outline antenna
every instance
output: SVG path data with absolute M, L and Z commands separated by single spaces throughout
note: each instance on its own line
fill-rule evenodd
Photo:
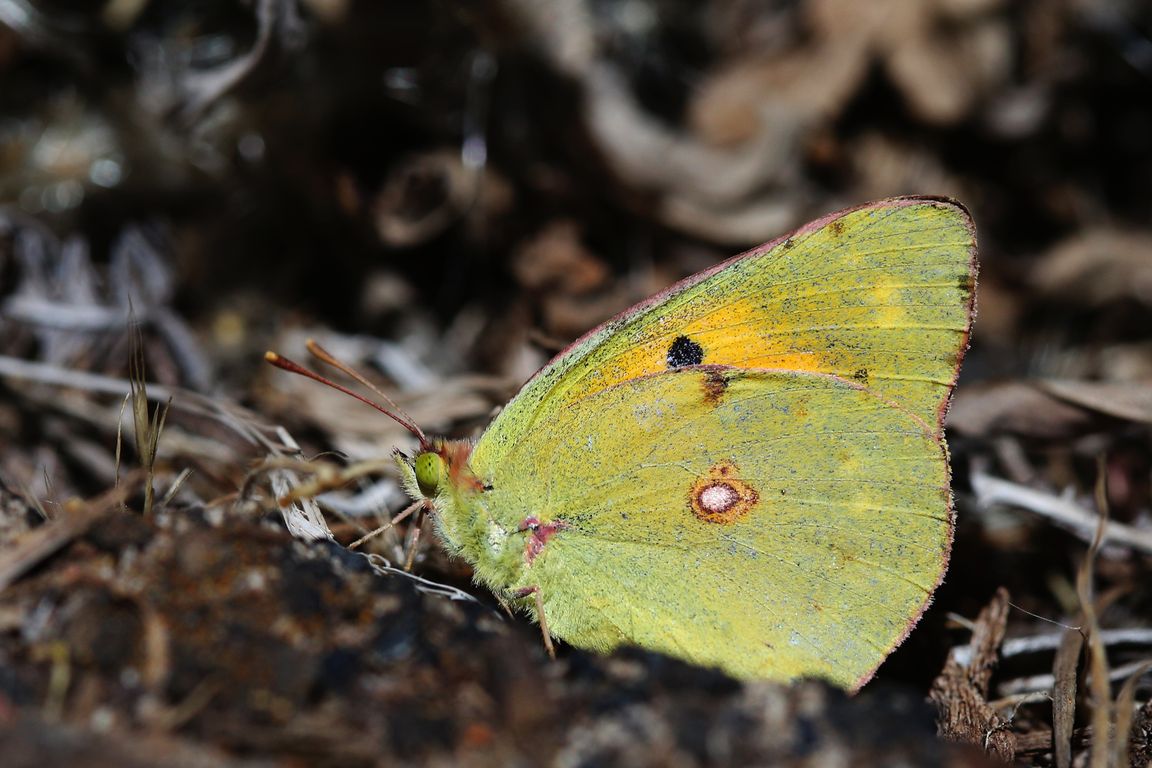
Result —
M 266 361 L 276 367 L 311 379 L 350 396 L 370 406 L 397 422 L 419 440 L 422 451 L 429 450 L 431 445 L 425 434 L 405 412 L 390 398 L 364 377 L 349 366 L 339 361 L 310 338 L 306 343 L 309 352 L 323 362 L 336 368 L 370 389 L 387 403 L 392 410 L 299 364 L 272 351 L 267 351 L 264 356 Z

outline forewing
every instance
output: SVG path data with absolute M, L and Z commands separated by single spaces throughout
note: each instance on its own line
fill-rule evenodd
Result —
M 550 630 L 575 645 L 604 650 L 621 643 L 636 643 L 723 668 L 740 676 L 785 679 L 820 675 L 849 688 L 860 686 L 921 615 L 944 572 L 953 531 L 946 449 L 923 421 L 862 385 L 827 375 L 704 367 L 652 375 L 604 390 L 561 408 L 509 452 L 502 466 L 474 466 L 481 474 L 499 478 L 485 497 L 490 508 L 561 524 L 513 587 L 541 587 Z
M 550 419 L 556 410 L 626 380 L 666 370 L 673 364 L 688 362 L 833 374 L 858 381 L 917 415 L 937 433 L 968 340 L 975 272 L 975 240 L 971 218 L 959 204 L 925 197 L 882 201 L 826 217 L 790 235 L 736 257 L 711 270 L 692 277 L 593 330 L 545 367 L 499 415 L 477 450 L 491 462 Z M 691 354 L 670 354 L 678 343 Z

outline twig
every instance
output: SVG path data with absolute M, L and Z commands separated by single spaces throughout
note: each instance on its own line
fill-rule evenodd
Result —
M 999 504 L 1009 505 L 1041 515 L 1069 528 L 1078 536 L 1086 541 L 1091 541 L 1098 522 L 1098 515 L 1069 499 L 1057 496 L 991 476 L 977 471 L 970 478 L 979 504 L 984 507 Z M 1122 545 L 1152 555 L 1152 532 L 1109 520 L 1104 522 L 1102 544 Z
M 149 382 L 146 395 L 150 401 L 163 403 L 171 400 L 173 410 L 196 416 L 211 419 L 223 424 L 247 442 L 274 452 L 282 451 L 286 448 L 272 437 L 276 433 L 273 427 L 261 423 L 255 415 L 235 404 L 216 398 L 212 398 L 187 390 L 165 386 Z M 132 390 L 128 379 L 116 378 L 0 355 L 0 377 L 74 388 L 78 390 L 121 397 Z
M 1034 653 L 1051 652 L 1059 646 L 1063 633 L 1049 633 L 1005 640 L 1001 650 L 1001 657 L 1006 658 Z M 1123 644 L 1152 646 L 1152 628 L 1126 628 L 1102 630 L 1099 637 L 1103 643 L 1110 646 Z M 964 651 L 962 647 L 952 650 L 960 654 L 960 660 L 966 664 L 963 655 Z

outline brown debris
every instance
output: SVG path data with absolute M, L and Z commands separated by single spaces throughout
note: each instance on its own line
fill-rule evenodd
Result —
M 58 517 L 34 529 L 23 531 L 10 538 L 0 539 L 6 546 L 0 550 L 0 594 L 16 580 L 73 541 L 87 532 L 122 504 L 127 492 L 121 489 L 112 489 L 101 498 L 86 504 L 67 504 Z M 3 514 L 6 518 L 12 511 L 5 510 Z
M 607 265 L 581 242 L 579 228 L 571 221 L 552 222 L 539 233 L 525 242 L 514 258 L 513 266 L 515 277 L 527 292 L 541 297 L 539 325 L 545 333 L 555 338 L 570 339 L 605 320 L 635 301 L 634 292 L 626 283 L 613 285 Z
M 375 198 L 372 213 L 378 235 L 385 244 L 400 248 L 421 244 L 443 233 L 449 226 L 463 221 L 474 227 L 482 227 L 506 214 L 513 203 L 513 193 L 507 182 L 489 167 L 468 167 L 457 152 L 442 150 L 407 158 L 393 170 Z
M 91 728 L 62 724 L 32 713 L 8 715 L 0 710 L 0 748 L 6 768 L 67 768 L 80 764 L 90 768 L 144 768 L 161 765 L 177 768 L 270 768 L 275 763 L 264 759 L 245 759 L 230 755 L 225 750 L 205 746 L 194 741 L 160 734 L 140 735 L 130 739 L 115 733 L 101 733 Z
M 989 702 L 989 682 L 999 660 L 999 648 L 1004 638 L 1009 608 L 1009 598 L 1006 590 L 1000 589 L 974 622 L 971 641 L 965 648 L 967 657 L 962 662 L 953 651 L 941 673 L 933 683 L 929 697 L 939 710 L 938 729 L 941 736 L 950 740 L 977 745 L 1004 763 L 1012 763 L 1016 750 L 1015 735 L 1009 728 L 1009 724 Z
M 1143 705 L 1135 715 L 1132 727 L 1132 738 L 1130 760 L 1133 766 L 1146 765 L 1152 763 L 1152 699 Z

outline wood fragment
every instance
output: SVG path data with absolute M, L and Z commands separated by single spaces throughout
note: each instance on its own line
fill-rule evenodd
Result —
M 1075 715 L 1077 684 L 1079 661 L 1084 645 L 1084 637 L 1080 629 L 1070 628 L 1065 631 L 1055 657 L 1053 665 L 1055 680 L 1053 687 L 1053 725 L 1051 746 L 1054 751 L 1056 768 L 1069 768 L 1072 760 L 1072 737 Z
M 1016 750 L 1016 735 L 1008 729 L 1010 724 L 988 703 L 989 684 L 992 673 L 998 662 L 998 651 L 1004 637 L 1009 607 L 1009 593 L 1001 587 L 975 621 L 973 635 L 966 648 L 968 660 L 965 664 L 958 661 L 955 652 L 950 654 L 943 670 L 934 682 L 929 697 L 939 712 L 937 723 L 939 735 L 948 740 L 979 745 L 995 758 L 1010 764 L 1014 759 Z

